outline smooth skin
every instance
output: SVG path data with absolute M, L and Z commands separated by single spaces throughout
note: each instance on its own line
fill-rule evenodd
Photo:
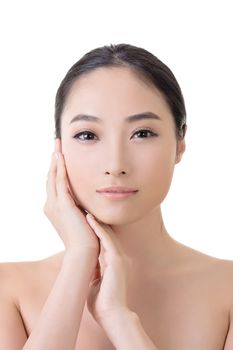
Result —
M 47 199 L 44 211 L 64 243 L 65 250 L 55 255 L 39 261 L 0 264 L 0 344 L 5 350 L 26 349 L 88 349 L 105 350 L 120 349 L 203 350 L 231 350 L 233 346 L 233 262 L 212 257 L 185 246 L 172 238 L 165 228 L 160 206 L 169 191 L 175 165 L 181 161 L 185 148 L 185 140 L 176 141 L 173 118 L 164 98 L 155 88 L 145 83 L 126 68 L 102 68 L 82 77 L 73 85 L 62 116 L 62 138 L 55 140 L 55 150 L 60 155 L 58 163 L 53 156 L 47 180 Z M 114 184 L 126 185 L 139 189 L 137 194 L 121 201 L 111 201 L 95 192 L 98 188 Z M 160 116 L 162 120 L 141 120 L 129 124 L 124 119 L 128 116 L 150 110 Z M 97 116 L 103 120 L 99 123 L 85 121 L 70 123 L 74 116 L 81 113 Z M 142 134 L 139 130 L 150 129 L 153 134 Z M 86 218 L 87 211 L 94 215 L 94 220 Z M 88 131 L 91 138 L 84 139 L 83 131 Z

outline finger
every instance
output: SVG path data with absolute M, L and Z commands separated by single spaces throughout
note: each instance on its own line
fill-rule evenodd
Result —
M 57 165 L 57 170 L 56 183 L 57 193 L 60 198 L 64 200 L 67 200 L 67 195 L 69 195 L 70 197 L 69 191 L 69 187 L 67 178 L 67 174 L 65 166 L 64 158 L 61 152 L 55 152 L 58 154 Z
M 55 138 L 54 140 L 55 144 L 54 142 L 55 150 L 55 152 L 61 152 L 62 154 L 62 150 L 61 139 L 59 138 Z
M 55 138 L 54 141 L 55 152 L 60 154 L 60 153 L 62 154 L 62 158 L 65 169 L 66 169 L 64 155 L 62 152 L 61 139 L 59 138 Z M 67 172 L 66 170 L 66 178 L 68 186 L 68 188 L 71 194 L 71 192 L 70 185 Z
M 114 233 L 110 226 L 108 225 L 98 223 L 95 219 L 91 214 L 87 214 L 86 217 L 88 222 L 94 231 L 101 241 L 102 244 L 104 249 L 110 252 L 111 254 L 116 255 L 122 255 L 122 250 L 119 244 L 119 243 L 114 235 Z
M 59 192 L 61 197 L 63 197 L 65 199 L 67 199 L 67 193 L 69 194 L 69 198 L 71 197 L 76 206 L 85 214 L 84 208 L 82 208 L 77 198 L 72 190 L 72 189 L 68 175 L 66 168 L 64 154 L 63 156 L 62 150 L 62 146 L 61 139 L 59 138 L 55 138 L 54 141 L 55 141 L 54 146 L 55 144 L 55 152 L 59 154 L 61 157 L 59 160 L 58 164 L 62 166 L 61 170 L 62 170 L 60 174 L 61 176 L 61 191 Z
M 61 138 L 56 138 L 54 139 L 55 143 L 55 151 L 58 155 L 57 163 L 58 167 L 58 171 L 57 173 L 58 177 L 58 181 L 60 177 L 60 180 L 61 184 L 60 188 L 61 190 L 60 194 L 62 195 L 66 195 L 67 193 L 71 195 L 70 186 L 68 179 L 68 175 L 66 169 L 64 156 L 62 152 Z
M 79 204 L 78 200 L 75 195 L 72 189 L 72 188 L 68 174 L 67 175 L 67 180 L 69 192 L 75 202 L 76 205 L 79 206 L 80 206 L 80 202 Z
M 51 158 L 50 168 L 47 176 L 46 187 L 47 196 L 50 198 L 53 197 L 53 198 L 57 196 L 56 185 L 56 176 L 57 168 L 55 156 L 54 152 L 53 151 Z
M 99 260 L 98 260 L 95 271 L 94 280 L 96 279 L 100 279 L 101 277 L 101 269 L 100 265 Z

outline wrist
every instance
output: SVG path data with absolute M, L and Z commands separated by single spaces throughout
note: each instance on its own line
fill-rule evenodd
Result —
M 128 308 L 124 307 L 122 307 L 115 310 L 111 310 L 111 311 L 108 316 L 102 317 L 101 322 L 101 326 L 106 330 L 111 328 L 117 323 L 121 324 L 120 323 L 124 324 L 125 321 L 136 321 L 134 320 L 138 319 L 138 315 L 134 312 Z
M 96 252 L 96 250 L 92 248 L 85 249 L 75 248 L 77 247 L 74 247 L 67 249 L 64 254 L 63 262 L 69 261 L 70 262 L 74 261 L 75 262 L 82 261 L 84 260 L 89 262 L 95 264 L 97 263 L 98 255 Z
M 123 350 L 128 349 L 126 350 L 137 349 L 158 350 L 156 346 L 152 341 L 148 335 L 143 327 L 138 314 L 131 310 L 128 309 L 117 313 L 113 316 L 111 320 L 107 325 L 106 323 L 104 329 L 106 334 L 113 345 L 116 349 Z

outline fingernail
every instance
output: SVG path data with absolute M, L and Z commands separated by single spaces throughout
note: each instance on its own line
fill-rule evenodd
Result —
M 94 219 L 93 215 L 89 213 L 86 215 L 90 218 Z

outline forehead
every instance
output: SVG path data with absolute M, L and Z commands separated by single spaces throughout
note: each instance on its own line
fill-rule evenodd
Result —
M 128 115 L 145 111 L 150 110 L 159 115 L 164 119 L 171 117 L 170 109 L 165 99 L 159 90 L 151 84 L 147 82 L 127 67 L 101 67 L 80 76 L 73 84 L 67 97 L 63 113 L 64 123 L 69 122 L 76 113 L 83 113 L 102 116 L 106 115 L 119 118 Z

